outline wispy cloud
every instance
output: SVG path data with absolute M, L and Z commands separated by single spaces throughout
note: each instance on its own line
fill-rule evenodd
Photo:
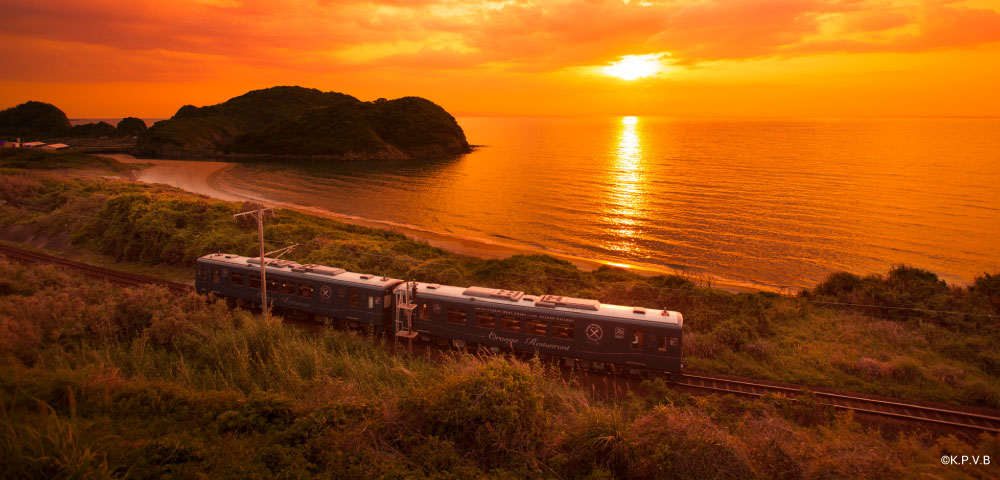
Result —
M 670 52 L 676 63 L 692 65 L 710 61 L 837 52 L 907 52 L 966 47 L 1000 41 L 1000 14 L 996 10 L 968 7 L 956 2 L 901 2 L 870 0 L 791 0 L 623 1 L 619 0 L 466 2 L 455 0 L 349 2 L 342 0 L 205 0 L 174 2 L 139 0 L 67 0 L 56 2 L 5 0 L 5 34 L 16 41 L 23 68 L 5 72 L 4 78 L 62 76 L 71 66 L 83 77 L 96 73 L 109 61 L 140 77 L 185 76 L 208 70 L 219 61 L 255 67 L 335 71 L 364 64 L 404 68 L 471 68 L 487 65 L 521 71 L 553 71 L 567 67 L 604 64 L 624 55 Z M 96 69 L 79 64 L 96 60 Z M 63 63 L 63 68 L 52 67 L 49 62 Z

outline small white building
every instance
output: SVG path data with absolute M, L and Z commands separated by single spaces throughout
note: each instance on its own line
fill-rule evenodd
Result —
M 54 143 L 56 144 L 52 144 L 44 145 L 40 148 L 48 150 L 59 150 L 64 149 L 69 147 L 69 145 L 61 143 Z
M 22 143 L 22 147 L 25 148 L 39 148 L 45 145 L 44 142 L 24 142 L 26 143 Z

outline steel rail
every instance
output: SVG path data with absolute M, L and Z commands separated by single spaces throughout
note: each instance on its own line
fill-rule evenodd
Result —
M 843 394 L 809 390 L 805 387 L 773 385 L 755 382 L 751 379 L 739 378 L 722 378 L 694 372 L 689 372 L 672 381 L 676 385 L 697 389 L 755 397 L 760 397 L 768 393 L 777 393 L 792 397 L 804 394 L 807 390 L 820 399 L 826 400 L 823 404 L 838 409 L 847 410 L 917 422 L 924 422 L 989 432 L 1000 432 L 1000 417 L 977 413 L 890 400 L 884 400 Z M 192 286 L 148 276 L 117 271 L 38 252 L 34 252 L 0 244 L 0 254 L 19 261 L 34 263 L 51 263 L 75 269 L 89 276 L 128 285 L 159 285 L 179 293 L 188 293 L 194 290 Z
M 1000 432 L 1000 417 L 979 413 L 892 400 L 885 400 L 860 396 L 809 390 L 817 398 L 824 401 L 820 403 L 837 409 L 848 410 L 881 416 L 952 426 L 995 433 Z M 686 387 L 747 396 L 760 397 L 768 393 L 777 393 L 789 396 L 795 396 L 803 394 L 808 390 L 804 387 L 791 387 L 758 383 L 748 379 L 729 379 L 693 373 L 685 373 L 673 383 Z
M 71 268 L 77 270 L 90 277 L 103 279 L 117 283 L 132 286 L 145 285 L 149 284 L 163 286 L 177 293 L 188 293 L 194 290 L 192 286 L 144 275 L 122 272 L 67 259 L 39 252 L 28 251 L 0 243 L 0 254 L 17 261 L 31 263 L 49 263 Z

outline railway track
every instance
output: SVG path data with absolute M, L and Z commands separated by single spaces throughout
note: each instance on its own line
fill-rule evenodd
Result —
M 996 433 L 1000 432 L 1000 416 L 960 410 L 953 408 L 907 403 L 900 400 L 877 399 L 853 394 L 810 391 L 821 403 L 838 409 L 914 422 L 918 422 L 976 431 Z M 795 387 L 764 384 L 748 379 L 733 379 L 716 377 L 705 374 L 685 373 L 673 383 L 686 387 L 701 390 L 752 397 L 759 397 L 769 393 L 776 393 L 791 398 L 805 393 L 804 389 Z
M 853 394 L 812 391 L 813 395 L 823 403 L 834 408 L 917 423 L 931 424 L 953 428 L 995 433 L 1000 432 L 1000 416 L 940 407 L 865 397 Z M 127 285 L 160 285 L 178 293 L 187 293 L 193 291 L 192 286 L 137 274 L 125 273 L 41 253 L 28 251 L 0 244 L 0 254 L 21 262 L 36 263 L 50 263 L 78 270 L 85 275 Z M 805 389 L 793 386 L 772 385 L 741 378 L 724 378 L 701 373 L 688 372 L 673 381 L 675 385 L 698 390 L 752 397 L 760 397 L 769 393 L 775 393 L 794 398 L 805 393 Z
M 0 254 L 17 261 L 25 263 L 49 263 L 74 269 L 89 277 L 101 279 L 121 284 L 133 286 L 138 285 L 160 285 L 178 293 L 188 293 L 194 290 L 192 286 L 148 276 L 117 271 L 42 253 L 24 250 L 6 245 L 0 244 Z

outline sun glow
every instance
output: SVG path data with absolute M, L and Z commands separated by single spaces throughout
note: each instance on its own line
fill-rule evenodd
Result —
M 648 54 L 644 55 L 626 55 L 620 60 L 608 66 L 603 67 L 602 72 L 610 76 L 614 76 L 629 81 L 656 75 L 662 71 L 664 66 L 660 60 L 663 54 Z
M 645 199 L 650 194 L 647 182 L 647 169 L 645 164 L 638 117 L 627 116 L 621 118 L 621 128 L 617 143 L 612 145 L 608 172 L 609 180 L 602 208 L 602 219 L 606 224 L 606 232 L 615 239 L 604 243 L 604 247 L 619 254 L 641 257 L 645 254 L 640 242 L 645 230 L 645 219 L 650 218 Z

